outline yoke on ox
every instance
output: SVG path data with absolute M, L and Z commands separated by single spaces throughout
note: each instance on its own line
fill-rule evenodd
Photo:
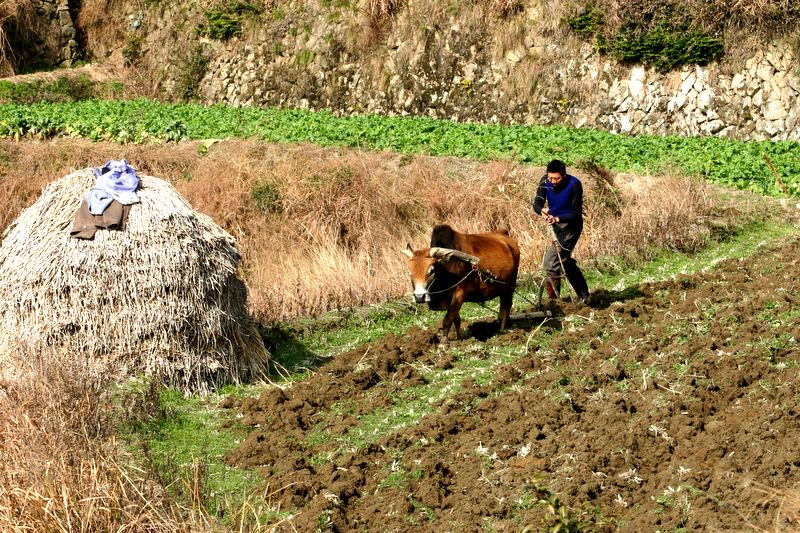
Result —
M 497 230 L 488 233 L 472 234 L 461 233 L 446 225 L 436 225 L 432 232 L 430 249 L 413 250 L 409 244 L 403 252 L 408 258 L 407 263 L 411 276 L 413 288 L 413 299 L 415 303 L 427 303 L 430 309 L 446 311 L 441 327 L 440 344 L 447 345 L 450 326 L 455 324 L 457 338 L 462 338 L 461 321 L 459 313 L 464 302 L 484 302 L 500 297 L 500 303 L 498 320 L 501 329 L 507 328 L 517 277 L 520 257 L 518 244 L 511 238 L 506 230 Z

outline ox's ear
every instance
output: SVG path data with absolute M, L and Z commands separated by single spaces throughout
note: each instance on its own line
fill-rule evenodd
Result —
M 413 250 L 410 244 L 408 243 L 407 242 L 407 247 L 404 249 L 400 251 L 409 258 L 413 258 Z

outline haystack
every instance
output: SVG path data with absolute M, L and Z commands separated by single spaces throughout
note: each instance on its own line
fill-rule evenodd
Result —
M 205 391 L 223 384 L 251 381 L 265 375 L 269 356 L 255 325 L 246 312 L 246 288 L 236 273 L 240 257 L 233 238 L 206 216 L 193 210 L 188 203 L 168 182 L 140 174 L 139 203 L 132 205 L 125 230 L 98 230 L 93 240 L 70 238 L 71 224 L 85 192 L 94 186 L 95 176 L 91 168 L 77 171 L 49 185 L 38 200 L 6 230 L 0 249 L 0 365 L 7 366 L 11 353 L 68 353 L 89 359 L 94 366 L 119 373 L 121 377 L 144 374 L 161 376 L 167 383 L 187 391 Z

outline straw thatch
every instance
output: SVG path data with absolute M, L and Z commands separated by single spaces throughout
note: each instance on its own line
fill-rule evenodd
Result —
M 70 238 L 70 228 L 83 194 L 95 184 L 92 169 L 83 169 L 50 184 L 37 201 L 6 229 L 0 249 L 0 366 L 6 367 L 13 353 L 67 352 L 91 360 L 93 365 L 128 376 L 142 373 L 160 376 L 168 383 L 184 390 L 208 390 L 222 384 L 250 381 L 266 374 L 268 355 L 262 340 L 245 307 L 246 288 L 235 272 L 240 258 L 233 238 L 208 217 L 195 211 L 168 182 L 140 174 L 139 203 L 132 206 L 125 231 L 98 230 L 93 241 Z

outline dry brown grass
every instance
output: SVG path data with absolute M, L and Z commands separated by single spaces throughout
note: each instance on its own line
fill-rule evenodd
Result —
M 632 176 L 618 180 L 617 196 L 601 202 L 587 202 L 585 255 L 595 258 L 609 255 L 622 256 L 629 255 L 633 252 L 646 253 L 649 244 L 678 250 L 695 251 L 706 243 L 710 230 L 702 221 L 716 211 L 717 201 L 708 184 L 674 176 L 662 176 L 657 179 L 644 179 L 640 177 Z M 618 201 L 619 216 L 609 216 L 608 205 Z M 600 194 L 595 190 L 594 197 Z
M 491 42 L 492 48 L 492 54 L 495 61 L 501 61 L 508 52 L 516 49 L 522 53 L 527 53 L 527 48 L 525 44 L 525 38 L 528 33 L 536 30 L 527 19 L 517 17 L 512 20 L 506 22 L 498 27 L 494 32 L 494 37 Z
M 130 459 L 122 455 L 113 439 L 105 433 L 108 426 L 102 377 L 87 371 L 83 362 L 63 354 L 54 354 L 41 367 L 31 363 L 33 359 L 19 353 L 15 365 L 20 374 L 19 380 L 9 383 L 0 383 L 0 516 L 0 529 L 10 532 L 47 531 L 89 532 L 94 531 L 190 531 L 206 527 L 206 522 L 199 510 L 181 509 L 170 500 L 159 486 L 148 479 L 147 474 L 130 466 Z
M 394 15 L 405 2 L 402 0 L 365 0 L 365 7 L 371 14 L 377 17 L 388 17 Z
M 112 50 L 120 48 L 126 36 L 127 25 L 126 14 L 127 13 L 125 0 L 83 0 L 75 24 L 76 28 L 86 37 L 86 47 L 102 59 L 108 56 Z
M 779 489 L 763 485 L 756 485 L 755 490 L 764 495 L 764 502 L 777 503 L 777 509 L 773 521 L 773 526 L 765 529 L 761 528 L 756 528 L 748 523 L 749 526 L 764 533 L 797 533 L 800 529 L 800 489 L 796 488 L 792 489 Z
M 32 19 L 33 8 L 31 0 L 0 0 L 0 77 L 12 76 L 15 72 L 14 65 L 14 52 L 10 36 L 16 33 L 24 32 L 32 26 Z
M 736 28 L 768 38 L 774 36 L 776 31 L 792 30 L 796 25 L 800 12 L 800 5 L 793 0 L 601 0 L 597 0 L 594 4 L 604 15 L 604 22 L 608 30 L 617 31 L 623 23 L 649 21 L 653 24 L 664 22 L 676 22 L 676 17 L 681 16 L 695 30 L 719 32 L 727 28 Z M 569 8 L 571 4 L 562 0 L 556 0 L 554 8 L 564 10 Z
M 562 0 L 535 0 L 526 4 L 532 11 L 534 17 L 538 22 L 536 30 L 548 38 L 557 37 L 563 33 L 562 20 L 575 3 Z
M 756 28 L 766 34 L 773 34 L 775 29 L 785 29 L 795 24 L 800 13 L 800 7 L 795 0 L 691 0 L 689 3 L 696 19 L 704 24 L 713 25 L 723 24 L 744 29 L 751 29 Z
M 126 158 L 138 171 L 170 180 L 194 207 L 207 214 L 237 239 L 243 255 L 242 274 L 248 284 L 251 311 L 262 321 L 279 320 L 341 307 L 375 302 L 403 295 L 408 288 L 400 249 L 410 242 L 414 247 L 426 245 L 432 225 L 445 222 L 463 231 L 479 232 L 506 226 L 521 244 L 521 274 L 537 274 L 546 240 L 546 229 L 533 215 L 529 203 L 543 169 L 522 166 L 509 162 L 479 163 L 456 159 L 403 156 L 351 150 L 328 150 L 310 146 L 279 146 L 247 141 L 229 141 L 212 145 L 207 156 L 199 156 L 194 142 L 171 146 L 122 146 L 63 139 L 50 143 L 2 143 L 0 150 L 7 171 L 0 181 L 0 194 L 9 199 L 0 212 L 3 228 L 23 206 L 32 204 L 41 187 L 76 168 L 101 164 L 110 159 Z M 586 192 L 586 229 L 575 256 L 582 261 L 609 254 L 642 259 L 653 247 L 666 246 L 689 251 L 701 245 L 710 234 L 706 222 L 720 210 L 715 195 L 707 184 L 689 182 L 675 175 L 652 178 L 617 176 L 611 197 L 592 173 L 569 168 L 584 180 Z M 252 192 L 265 187 L 277 195 L 271 205 L 259 209 Z

